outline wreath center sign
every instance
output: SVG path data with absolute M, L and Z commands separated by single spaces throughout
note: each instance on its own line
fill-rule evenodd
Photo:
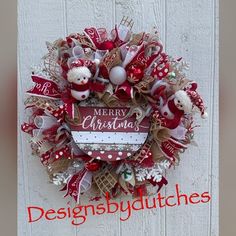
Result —
M 115 161 L 127 158 L 134 154 L 137 150 L 138 151 L 145 142 L 148 136 L 149 128 L 149 121 L 147 117 L 139 124 L 134 116 L 130 117 L 127 117 L 129 110 L 128 108 L 124 108 L 88 107 L 80 107 L 80 114 L 82 122 L 76 126 L 71 126 L 71 132 L 74 139 L 79 148 L 91 157 L 95 158 L 99 160 L 110 161 Z
M 27 122 L 22 124 L 22 130 L 30 135 L 30 143 L 32 150 L 32 154 L 37 155 L 47 171 L 51 182 L 61 187 L 61 191 L 65 191 L 65 196 L 71 196 L 78 202 L 82 193 L 91 193 L 95 198 L 108 193 L 114 198 L 124 194 L 129 194 L 135 197 L 141 190 L 144 196 L 158 192 L 162 186 L 168 183 L 165 177 L 165 171 L 178 165 L 182 154 L 194 140 L 195 123 L 194 115 L 197 111 L 203 119 L 207 117 L 203 100 L 197 90 L 198 86 L 197 82 L 187 78 L 188 64 L 180 57 L 175 58 L 165 53 L 156 28 L 149 32 L 132 33 L 133 22 L 124 17 L 121 22 L 112 29 L 110 33 L 104 28 L 87 27 L 82 33 L 71 34 L 64 39 L 59 39 L 52 43 L 47 43 L 48 53 L 44 56 L 42 65 L 33 69 L 31 77 L 34 86 L 26 92 L 29 96 L 25 102 L 25 107 L 27 111 Z

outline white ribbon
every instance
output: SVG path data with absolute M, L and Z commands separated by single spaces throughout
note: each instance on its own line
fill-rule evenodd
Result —
M 87 191 L 91 188 L 92 182 L 92 172 L 88 171 L 85 173 L 85 175 L 81 183 L 80 188 L 80 193 L 83 193 Z
M 125 42 L 126 42 L 130 39 L 131 35 L 131 33 L 130 28 L 126 26 L 121 24 L 121 26 L 120 24 L 117 28 L 117 31 L 119 39 Z M 111 32 L 114 33 L 114 31 Z
M 72 51 L 72 55 L 77 58 L 80 58 L 84 57 L 84 49 L 80 46 L 75 46 Z
M 139 45 L 141 46 L 133 45 L 129 48 L 124 60 L 122 64 L 123 67 L 126 67 L 133 59 L 137 54 L 142 46 L 143 46 L 143 44 Z
M 42 129 L 46 129 L 50 128 L 55 125 L 57 124 L 57 119 L 53 117 L 45 116 L 36 116 L 34 120 L 34 124 L 35 124 L 37 128 Z
M 180 125 L 176 128 L 175 129 L 171 129 L 170 132 L 171 136 L 178 140 L 183 140 L 185 139 L 185 135 L 186 135 L 187 130 L 182 124 Z

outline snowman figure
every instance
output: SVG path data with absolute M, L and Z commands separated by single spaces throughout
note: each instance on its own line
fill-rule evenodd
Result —
M 72 97 L 79 101 L 80 101 L 84 100 L 88 98 L 90 93 L 90 83 L 89 79 L 90 79 L 92 75 L 89 69 L 85 66 L 81 66 L 79 67 L 75 67 L 69 70 L 67 77 L 68 80 L 71 84 L 71 93 Z
M 160 110 L 161 115 L 165 118 L 166 123 L 166 127 L 170 129 L 174 129 L 177 128 L 181 121 L 181 119 L 185 113 L 189 113 L 191 112 L 194 105 L 199 109 L 202 118 L 206 118 L 207 116 L 207 112 L 206 114 L 205 109 L 202 98 L 200 96 L 196 91 L 189 90 L 185 91 L 184 90 L 180 90 L 168 98 L 167 102 L 165 104 Z
M 90 93 L 91 86 L 90 79 L 96 77 L 98 69 L 98 64 L 99 66 L 100 60 L 98 59 L 94 59 L 94 61 L 83 59 L 76 59 L 69 65 L 70 69 L 67 74 L 67 79 L 71 84 L 71 96 L 77 100 L 80 101 L 85 100 L 89 97 Z

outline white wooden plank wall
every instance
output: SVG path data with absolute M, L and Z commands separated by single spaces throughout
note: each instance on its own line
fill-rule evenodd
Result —
M 67 206 L 67 200 L 63 199 L 57 188 L 49 183 L 44 169 L 37 158 L 31 157 L 29 144 L 27 142 L 28 136 L 19 132 L 18 179 L 18 230 L 19 236 L 71 236 L 75 235 L 84 236 L 90 235 L 99 236 L 103 235 L 110 236 L 146 235 L 151 236 L 217 236 L 218 232 L 218 0 L 102 0 L 40 0 L 36 1 L 28 0 L 18 0 L 18 96 L 19 124 L 24 120 L 24 109 L 23 102 L 25 98 L 24 92 L 25 88 L 29 88 L 30 74 L 30 65 L 39 63 L 41 58 L 46 52 L 45 41 L 52 41 L 73 32 L 81 32 L 85 27 L 92 26 L 111 28 L 120 21 L 123 15 L 131 17 L 135 23 L 133 31 L 150 30 L 153 25 L 158 27 L 163 42 L 168 53 L 174 56 L 182 56 L 192 65 L 189 74 L 190 78 L 199 82 L 199 91 L 203 96 L 208 107 L 209 117 L 207 121 L 198 120 L 201 126 L 196 132 L 196 140 L 199 147 L 192 146 L 182 157 L 181 163 L 176 169 L 167 173 L 168 185 L 161 193 L 169 195 L 175 192 L 175 184 L 178 183 L 184 193 L 202 192 L 210 191 L 213 200 L 208 204 L 200 204 L 134 212 L 129 220 L 125 222 L 119 222 L 119 214 L 102 215 L 97 218 L 90 216 L 86 223 L 78 227 L 72 226 L 70 220 L 48 222 L 44 220 L 31 224 L 27 223 L 27 206 L 34 205 L 43 207 L 47 209 L 52 208 L 56 209 Z M 69 203 L 72 207 L 74 203 Z

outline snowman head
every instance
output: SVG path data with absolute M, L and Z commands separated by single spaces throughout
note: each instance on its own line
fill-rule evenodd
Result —
M 176 92 L 174 98 L 174 103 L 176 107 L 180 110 L 182 110 L 187 113 L 191 112 L 192 108 L 193 105 L 191 100 L 190 98 L 185 91 L 181 90 L 180 90 Z
M 75 67 L 69 70 L 67 77 L 68 81 L 79 85 L 87 84 L 92 75 L 90 71 L 87 67 L 83 66 L 79 66 L 81 67 Z

